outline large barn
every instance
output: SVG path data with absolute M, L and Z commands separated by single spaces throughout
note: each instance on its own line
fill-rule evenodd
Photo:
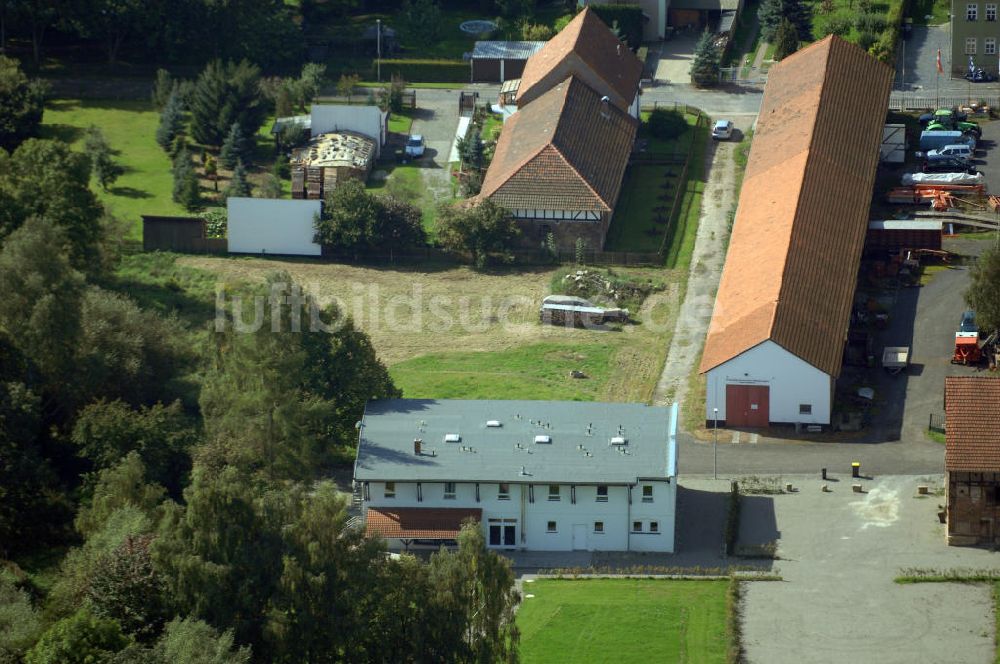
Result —
M 738 204 L 731 240 L 699 371 L 707 375 L 706 422 L 735 427 L 763 427 L 773 423 L 829 425 L 836 379 L 840 372 L 877 165 L 893 71 L 856 46 L 832 35 L 786 58 L 770 70 Z

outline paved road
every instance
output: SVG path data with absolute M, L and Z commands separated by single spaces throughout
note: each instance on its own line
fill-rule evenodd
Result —
M 920 662 L 978 663 L 993 662 L 994 642 L 993 606 L 989 587 L 954 584 L 898 585 L 892 581 L 902 567 L 949 569 L 958 567 L 991 568 L 997 564 L 996 554 L 986 550 L 945 546 L 943 527 L 935 516 L 941 496 L 916 497 L 917 484 L 941 484 L 940 474 L 933 478 L 891 477 L 865 483 L 866 494 L 854 494 L 848 480 L 828 483 L 833 492 L 821 493 L 819 480 L 791 478 L 799 493 L 771 496 L 749 496 L 744 500 L 740 544 L 777 541 L 781 582 L 756 582 L 746 584 L 743 632 L 748 661 L 763 664 L 821 664 L 847 662 L 877 662 L 885 664 Z
M 425 156 L 416 162 L 422 168 L 421 173 L 425 187 L 434 193 L 436 200 L 446 200 L 451 198 L 451 187 L 449 165 L 448 161 L 458 122 L 458 92 L 425 95 L 418 91 L 418 106 L 410 133 L 423 135 L 426 145 Z M 445 92 L 436 90 L 431 92 Z
M 724 142 L 711 141 L 706 151 L 704 171 L 707 175 L 699 224 L 688 277 L 687 291 L 679 311 L 670 348 L 661 377 L 655 389 L 653 400 L 655 404 L 666 405 L 674 401 L 683 403 L 686 399 L 689 376 L 700 353 L 692 349 L 700 349 L 713 312 L 715 297 L 725 258 L 729 216 L 736 206 L 736 164 L 734 158 L 734 150 L 741 135 L 753 125 L 756 115 L 731 115 L 739 130 L 732 140 Z

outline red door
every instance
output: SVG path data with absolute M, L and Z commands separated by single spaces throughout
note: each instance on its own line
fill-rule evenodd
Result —
M 769 387 L 753 385 L 726 385 L 726 426 L 765 427 L 769 425 Z

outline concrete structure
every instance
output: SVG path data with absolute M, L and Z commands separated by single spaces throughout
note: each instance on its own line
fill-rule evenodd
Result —
M 675 29 L 692 28 L 700 31 L 707 29 L 716 34 L 731 35 L 735 24 L 743 5 L 742 0 L 674 0 L 669 4 L 668 24 Z
M 347 179 L 356 179 L 362 182 L 366 181 L 376 159 L 377 147 L 375 140 L 363 134 L 345 131 L 320 134 L 311 139 L 307 146 L 293 150 L 290 162 L 291 170 L 291 193 L 293 198 L 300 199 L 305 198 L 321 200 L 341 182 Z
M 946 439 L 945 467 L 946 475 L 946 504 L 947 542 L 953 545 L 1000 544 L 1000 416 L 1000 378 L 962 376 L 945 378 Z
M 537 52 L 545 45 L 545 41 L 476 41 L 470 59 L 471 82 L 502 82 L 520 77 L 529 58 Z
M 988 2 L 961 0 L 951 0 L 951 75 L 962 77 L 969 71 L 970 59 L 975 67 L 981 68 L 995 76 L 1000 74 L 1000 52 L 997 47 L 1000 40 L 1000 23 L 997 19 L 998 15 L 998 0 Z
M 269 199 L 230 197 L 227 202 L 228 218 L 228 253 L 295 255 L 321 256 L 321 247 L 313 241 L 315 233 L 314 221 L 321 211 L 321 201 Z
M 856 46 L 830 36 L 786 58 L 771 69 L 741 191 L 730 244 L 699 370 L 707 375 L 706 422 L 736 427 L 762 427 L 774 422 L 822 426 L 830 423 L 836 377 L 840 372 L 877 165 L 892 71 Z
M 676 404 L 668 408 L 635 404 L 527 401 L 401 400 L 371 401 L 362 420 L 354 480 L 360 488 L 368 533 L 385 538 L 393 549 L 425 544 L 435 546 L 455 538 L 463 520 L 474 517 L 482 524 L 489 547 L 520 550 L 673 551 L 677 484 Z

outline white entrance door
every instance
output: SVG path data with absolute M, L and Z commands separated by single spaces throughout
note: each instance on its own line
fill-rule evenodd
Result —
M 585 524 L 573 524 L 573 550 L 587 550 L 587 528 Z

